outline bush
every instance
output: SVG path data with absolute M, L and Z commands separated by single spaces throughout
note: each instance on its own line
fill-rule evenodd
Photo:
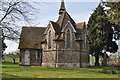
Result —
M 117 74 L 117 72 L 116 71 L 109 68 L 106 68 L 102 70 L 102 73 L 107 74 Z

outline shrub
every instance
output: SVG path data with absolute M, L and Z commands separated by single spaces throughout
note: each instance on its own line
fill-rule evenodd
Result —
M 102 70 L 102 73 L 107 74 L 116 74 L 118 73 L 114 70 L 109 68 L 106 68 Z

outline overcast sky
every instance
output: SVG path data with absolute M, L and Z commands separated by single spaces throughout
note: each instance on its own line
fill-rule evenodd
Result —
M 34 20 L 33 19 L 33 23 L 37 24 L 34 26 L 45 27 L 46 27 L 48 23 L 50 20 L 55 21 L 56 21 L 58 17 L 58 13 L 60 5 L 60 2 L 37 2 L 37 5 L 33 4 L 33 6 L 39 9 L 38 13 L 36 16 L 32 16 L 37 18 Z M 76 23 L 81 22 L 85 22 L 87 23 L 89 19 L 89 18 L 93 11 L 97 6 L 99 4 L 99 0 L 96 2 L 67 2 L 65 3 L 66 9 L 71 16 L 75 21 Z M 8 47 L 5 52 L 6 53 L 12 52 L 17 50 L 18 46 L 18 43 L 17 43 L 10 41 L 6 40 L 5 43 L 6 43 Z M 24 26 L 28 24 L 23 23 L 22 25 Z

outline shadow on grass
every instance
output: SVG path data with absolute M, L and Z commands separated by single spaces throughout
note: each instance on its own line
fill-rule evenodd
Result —
M 120 66 L 90 66 L 89 68 L 95 69 L 99 69 L 110 68 L 111 69 L 120 71 Z
M 19 78 L 19 76 L 7 74 L 8 73 L 3 73 L 2 76 L 4 78 Z
M 2 62 L 3 65 L 12 65 L 10 64 L 15 65 L 19 65 L 19 63 L 7 62 Z

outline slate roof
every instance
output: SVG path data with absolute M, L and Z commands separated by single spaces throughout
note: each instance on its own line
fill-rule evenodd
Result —
M 42 47 L 40 43 L 41 42 L 43 41 L 45 37 L 44 32 L 46 29 L 46 27 L 24 27 L 23 26 L 22 31 L 20 38 L 19 49 L 24 48 L 29 48 L 40 49 Z
M 75 23 L 74 21 L 68 13 L 69 12 L 65 11 L 62 13 L 62 16 L 61 14 L 56 22 L 58 25 L 59 23 L 60 28 L 60 32 L 61 32 L 61 31 L 65 25 L 66 25 L 68 21 L 70 21 L 74 28 L 77 32 L 76 34 L 76 38 L 77 40 L 82 38 L 79 36 L 82 35 L 82 32 L 85 28 L 85 22 Z M 61 34 L 59 34 L 58 38 L 56 39 L 60 40 L 64 39 L 63 38 L 62 39 Z
M 81 23 L 76 23 L 76 25 L 77 33 L 81 33 L 83 29 L 84 31 L 85 27 L 85 22 L 79 22 Z
M 76 24 L 69 14 L 67 13 L 69 12 L 65 11 L 62 13 L 62 16 L 61 14 L 56 22 L 58 24 L 60 24 L 58 25 L 62 28 L 61 29 L 66 25 L 69 20 L 75 29 L 76 29 Z
M 45 34 L 44 34 L 47 28 L 48 27 L 23 27 L 22 30 L 21 36 L 20 40 L 19 49 L 24 48 L 31 48 L 38 49 L 42 48 L 42 44 L 41 46 L 40 42 L 45 42 L 46 38 L 45 39 Z M 65 2 L 61 3 L 61 9 L 64 8 L 63 12 L 61 13 L 57 21 L 56 22 L 50 21 L 53 26 L 54 29 L 56 34 L 57 34 L 56 39 L 54 40 L 59 40 L 59 41 L 63 40 L 63 37 L 61 35 L 61 31 L 65 26 L 68 22 L 69 20 L 70 22 L 73 26 L 76 31 L 77 31 L 76 36 L 76 40 L 78 40 L 78 41 L 82 39 L 81 37 L 82 33 L 82 32 L 85 28 L 85 22 L 75 23 L 74 21 L 65 9 L 64 3 Z
M 60 28 L 59 24 L 55 23 L 57 22 L 49 21 L 51 22 L 56 33 L 57 34 L 61 33 L 60 32 Z
M 78 41 L 83 40 L 82 37 L 83 33 L 82 35 L 83 30 L 86 28 L 85 25 L 86 27 L 85 22 L 79 22 L 81 23 L 76 23 L 76 28 L 77 30 L 76 39 L 74 39 Z

